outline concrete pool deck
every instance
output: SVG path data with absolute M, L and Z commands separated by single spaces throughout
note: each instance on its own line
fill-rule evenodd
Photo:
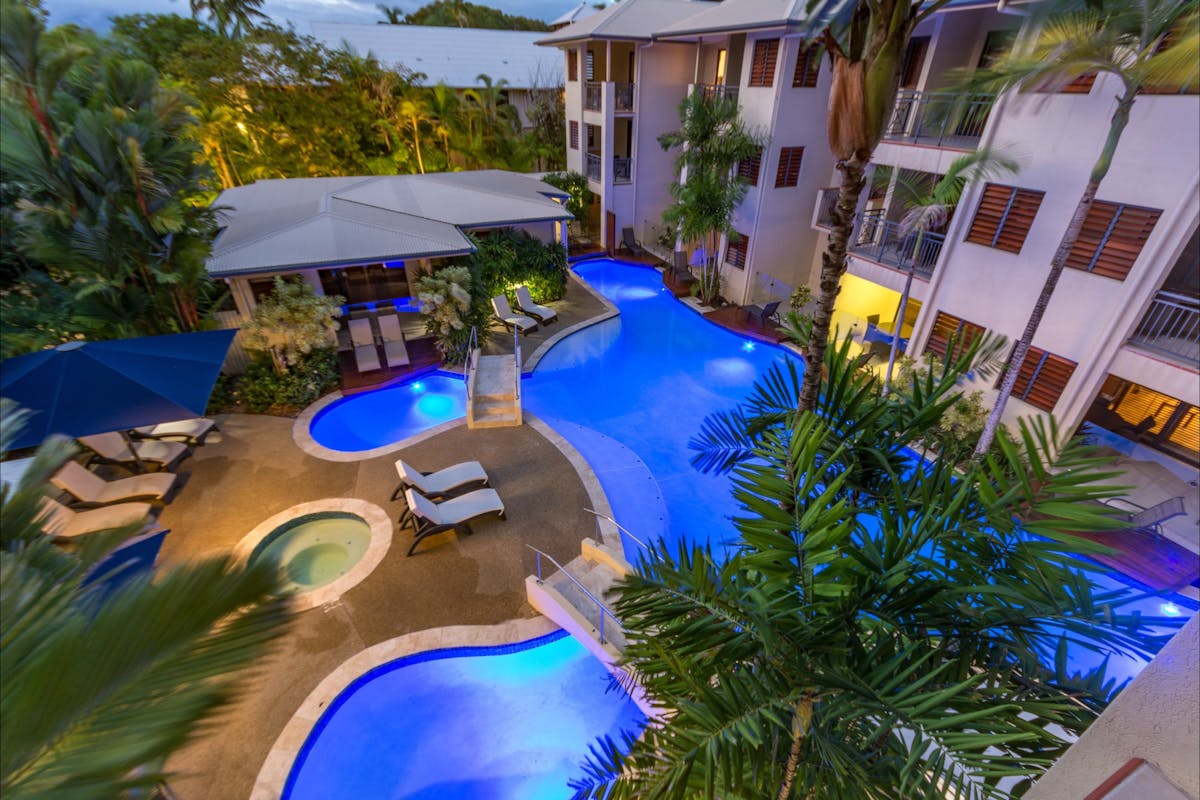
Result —
M 535 568 L 531 544 L 564 563 L 579 554 L 581 540 L 596 535 L 596 519 L 583 510 L 594 502 L 570 460 L 534 426 L 472 430 L 462 424 L 391 454 L 354 462 L 332 462 L 306 455 L 292 440 L 292 419 L 232 414 L 221 420 L 221 433 L 180 466 L 185 485 L 159 518 L 169 530 L 158 563 L 165 568 L 198 557 L 230 553 L 248 531 L 278 512 L 304 502 L 331 497 L 355 497 L 383 507 L 394 520 L 403 505 L 389 499 L 397 482 L 394 459 L 399 456 L 421 469 L 438 469 L 467 458 L 481 461 L 507 508 L 507 521 L 487 519 L 475 523 L 473 537 L 448 532 L 426 540 L 411 558 L 405 558 L 412 531 L 396 531 L 394 542 L 373 572 L 334 602 L 299 613 L 285 637 L 260 664 L 235 703 L 215 719 L 206 732 L 172 756 L 166 767 L 175 775 L 169 784 L 181 800 L 249 797 L 270 750 L 310 694 L 349 659 L 376 645 L 424 630 L 436 641 L 434 630 L 454 626 L 491 626 L 539 616 L 526 602 L 524 580 Z

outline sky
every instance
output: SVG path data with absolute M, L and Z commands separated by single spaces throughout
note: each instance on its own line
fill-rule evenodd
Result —
M 108 17 L 139 13 L 174 13 L 186 16 L 190 14 L 189 0 L 44 0 L 44 5 L 50 13 L 50 25 L 74 23 L 100 31 L 107 31 L 109 27 Z M 292 23 L 300 34 L 309 34 L 311 21 L 373 23 L 383 18 L 372 0 L 265 0 L 262 8 L 267 15 L 280 24 Z M 473 0 L 481 5 L 489 5 L 505 12 L 548 21 L 561 15 L 577 5 L 578 0 Z M 378 0 L 382 4 L 400 8 L 405 12 L 411 12 L 425 4 L 425 0 Z

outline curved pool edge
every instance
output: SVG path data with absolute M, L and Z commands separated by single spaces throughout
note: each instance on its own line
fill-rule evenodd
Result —
M 376 457 L 398 451 L 466 423 L 466 416 L 450 420 L 395 442 L 362 451 L 342 451 L 326 447 L 313 439 L 311 431 L 312 422 L 325 408 L 347 397 L 339 390 L 335 390 L 306 407 L 294 420 L 292 428 L 292 438 L 297 447 L 309 456 L 327 461 L 345 463 L 369 460 Z M 438 369 L 375 387 L 372 391 L 421 379 L 431 374 L 462 379 L 460 374 Z
M 321 681 L 302 702 L 275 741 L 259 771 L 249 800 L 277 800 L 281 797 L 293 763 L 328 706 L 358 678 L 371 670 L 395 660 L 421 652 L 456 647 L 491 647 L 518 643 L 550 634 L 561 628 L 541 615 L 533 618 L 512 620 L 489 626 L 451 626 L 412 632 L 377 644 L 360 651 L 343 662 Z
M 574 333 L 618 316 L 620 312 L 611 301 L 595 289 L 571 268 L 568 272 L 569 278 L 577 283 L 603 306 L 605 310 L 597 315 L 573 324 L 545 340 L 523 363 L 523 372 L 530 373 L 534 371 L 541 360 L 555 345 Z M 585 263 L 587 259 L 583 259 L 577 263 Z
M 366 522 L 372 534 L 366 550 L 356 564 L 336 580 L 312 590 L 292 596 L 291 609 L 297 613 L 321 606 L 336 599 L 365 580 L 382 561 L 389 549 L 393 538 L 393 522 L 387 512 L 378 505 L 357 498 L 337 497 L 304 502 L 280 511 L 257 525 L 239 540 L 232 552 L 239 563 L 246 563 L 257 545 L 277 528 L 298 517 L 325 512 L 342 512 L 356 515 Z

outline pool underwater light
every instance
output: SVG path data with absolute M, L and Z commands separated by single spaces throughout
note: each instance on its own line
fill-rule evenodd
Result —
M 1165 616 L 1174 617 L 1181 615 L 1181 609 L 1175 604 L 1171 602 L 1166 602 L 1160 605 L 1160 610 Z
M 418 394 L 424 392 L 425 388 L 424 383 L 419 381 L 411 384 L 411 389 L 413 392 Z
M 747 340 L 743 343 L 742 348 L 746 352 L 753 352 L 755 349 L 755 342 Z

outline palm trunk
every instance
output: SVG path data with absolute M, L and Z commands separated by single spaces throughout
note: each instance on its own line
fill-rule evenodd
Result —
M 792 723 L 792 739 L 787 761 L 785 765 L 783 779 L 776 800 L 786 800 L 790 797 L 798 767 L 804 738 L 811 722 L 812 712 L 812 698 L 806 695 L 797 705 L 794 711 Z
M 412 125 L 414 140 L 414 147 L 416 155 L 420 174 L 425 174 L 421 150 L 419 132 L 419 121 L 415 116 L 409 119 Z
M 840 290 L 840 280 L 847 268 L 847 252 L 854 225 L 854 217 L 861 193 L 865 185 L 864 174 L 870 158 L 870 151 L 858 150 L 848 159 L 837 164 L 841 177 L 838 201 L 832 213 L 832 224 L 827 246 L 822 256 L 818 303 L 814 312 L 812 329 L 805 355 L 806 367 L 798 401 L 798 412 L 815 411 L 820 389 L 824 356 L 827 346 L 834 305 Z
M 1066 259 L 1079 237 L 1083 223 L 1089 212 L 1100 184 L 1109 170 L 1115 150 L 1129 119 L 1130 110 L 1136 97 L 1136 90 L 1127 88 L 1126 93 L 1120 97 L 1110 124 L 1110 129 L 1104 146 L 1081 196 L 1073 216 L 1051 261 L 1050 270 L 1023 332 L 1008 362 L 995 404 L 988 418 L 974 453 L 976 459 L 985 454 L 993 442 L 1005 408 L 1027 353 L 1064 268 Z
M 919 254 L 925 231 L 919 228 L 912 256 L 912 262 L 909 266 L 897 313 L 896 319 L 893 325 L 892 338 L 889 349 L 889 357 L 882 385 L 882 394 L 886 395 L 888 393 L 898 350 L 901 329 L 902 329 L 915 271 L 915 265 Z

